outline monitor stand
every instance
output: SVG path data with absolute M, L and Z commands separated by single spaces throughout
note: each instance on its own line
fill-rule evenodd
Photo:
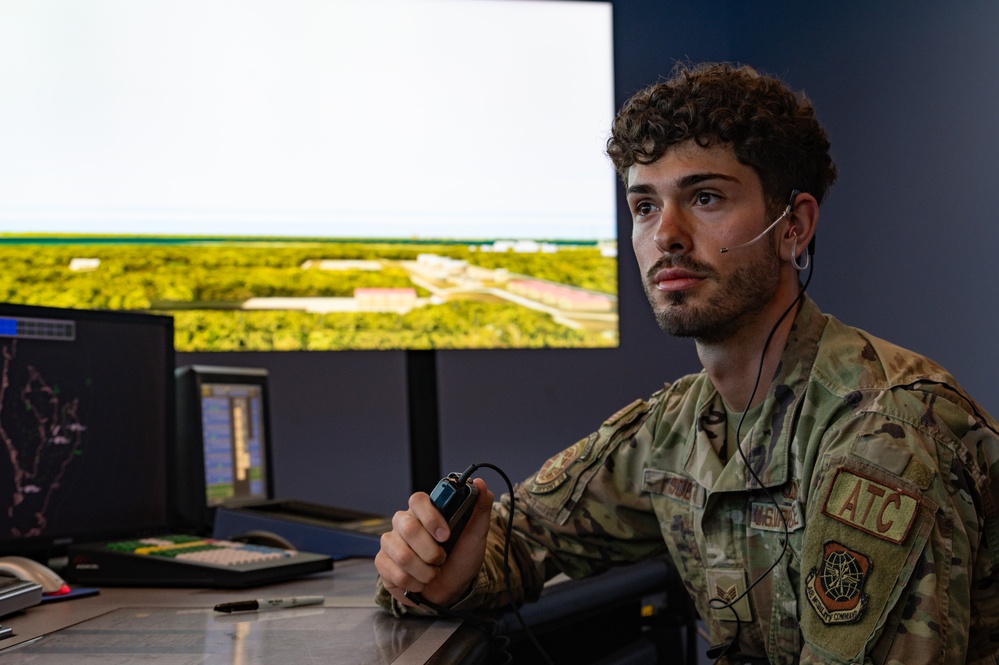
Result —
M 431 491 L 442 477 L 440 456 L 439 416 L 436 358 L 434 350 L 406 350 L 406 362 L 410 439 L 411 481 L 413 491 Z

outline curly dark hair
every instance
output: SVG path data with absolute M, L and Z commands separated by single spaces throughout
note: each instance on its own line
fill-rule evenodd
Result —
M 773 211 L 783 208 L 791 191 L 797 189 L 812 194 L 820 203 L 836 178 L 836 168 L 829 154 L 830 143 L 824 130 L 818 122 L 811 102 L 804 94 L 792 92 L 781 80 L 760 73 L 751 67 L 719 63 L 686 64 L 680 63 L 669 80 L 655 84 L 639 92 L 626 102 L 616 117 L 607 144 L 607 151 L 623 181 L 627 182 L 627 169 L 634 164 L 650 164 L 658 160 L 673 146 L 691 139 L 705 147 L 714 144 L 731 146 L 738 161 L 754 169 L 760 178 L 766 202 Z

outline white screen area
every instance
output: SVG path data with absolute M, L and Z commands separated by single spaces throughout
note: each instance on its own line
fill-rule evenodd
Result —
M 446 238 L 535 238 L 599 240 L 615 239 L 615 175 L 604 150 L 614 110 L 611 3 L 505 0 L 0 0 L 0 233 L 31 233 Z

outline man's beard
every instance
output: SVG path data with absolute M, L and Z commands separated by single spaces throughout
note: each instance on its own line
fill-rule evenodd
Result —
M 664 256 L 647 273 L 644 286 L 660 328 L 668 334 L 679 337 L 690 337 L 705 343 L 719 343 L 729 338 L 741 328 L 746 317 L 760 311 L 775 295 L 779 278 L 779 260 L 774 245 L 766 243 L 766 250 L 759 259 L 739 268 L 721 284 L 722 288 L 707 301 L 699 306 L 690 303 L 692 293 L 684 291 L 663 293 L 655 290 L 654 275 L 664 268 L 673 267 L 690 270 L 709 279 L 717 279 L 717 273 L 711 266 L 693 260 L 685 256 Z M 656 300 L 665 296 L 667 304 L 657 308 Z

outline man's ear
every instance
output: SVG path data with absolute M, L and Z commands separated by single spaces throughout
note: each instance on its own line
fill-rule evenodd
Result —
M 805 191 L 797 194 L 792 204 L 792 209 L 788 216 L 788 223 L 780 244 L 780 257 L 782 261 L 791 261 L 793 256 L 799 265 L 805 265 L 806 258 L 804 255 L 810 243 L 814 241 L 819 217 L 819 205 L 815 197 Z

